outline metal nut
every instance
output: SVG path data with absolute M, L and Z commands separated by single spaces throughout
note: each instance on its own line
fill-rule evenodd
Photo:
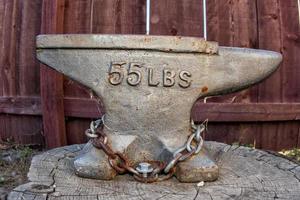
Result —
M 148 175 L 150 173 L 154 170 L 150 163 L 144 162 L 141 163 L 140 162 L 136 168 L 136 169 L 139 173 L 144 174 L 142 175 L 146 178 Z

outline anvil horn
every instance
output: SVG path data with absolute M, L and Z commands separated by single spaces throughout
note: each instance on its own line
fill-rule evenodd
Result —
M 204 86 L 203 91 L 206 91 L 200 96 L 207 96 L 218 95 L 235 92 L 249 87 L 255 84 L 260 82 L 272 74 L 278 67 L 282 60 L 282 55 L 279 53 L 270 51 L 253 49 L 242 48 L 224 47 L 219 47 L 218 56 L 211 58 L 210 65 L 211 65 L 207 70 L 207 86 Z

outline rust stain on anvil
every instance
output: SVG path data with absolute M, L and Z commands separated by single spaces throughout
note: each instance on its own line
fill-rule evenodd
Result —
M 203 88 L 202 86 L 201 92 L 204 93 L 208 91 L 208 87 L 204 86 Z
M 275 71 L 282 59 L 279 53 L 268 51 L 241 48 L 221 47 L 215 42 L 206 41 L 200 38 L 165 36 L 119 35 L 39 35 L 37 39 L 37 56 L 39 60 L 60 72 L 90 88 L 102 99 L 106 111 L 103 131 L 107 136 L 113 150 L 124 154 L 134 166 L 143 161 L 156 160 L 168 162 L 173 158 L 173 153 L 186 144 L 188 138 L 191 134 L 190 112 L 194 103 L 198 98 L 238 91 L 261 81 Z M 185 161 L 178 164 L 176 175 L 180 181 L 190 182 L 215 180 L 218 176 L 218 167 L 203 148 L 200 153 Z M 103 179 L 112 179 L 116 174 L 109 164 L 106 155 L 100 150 L 88 144 L 83 153 L 74 162 L 76 173 L 81 176 Z

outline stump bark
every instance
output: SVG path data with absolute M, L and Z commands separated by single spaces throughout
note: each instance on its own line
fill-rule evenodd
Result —
M 74 145 L 54 149 L 46 152 L 33 158 L 28 176 L 30 182 L 14 189 L 8 196 L 8 200 L 49 200 L 56 199 L 63 200 L 70 199 L 74 200 L 89 199 L 105 200 L 116 199 L 193 199 L 201 200 L 212 199 L 291 199 L 300 200 L 300 165 L 276 154 L 272 153 L 240 146 L 233 146 L 215 142 L 206 142 L 205 146 L 215 159 L 220 167 L 220 176 L 218 180 L 214 182 L 206 182 L 203 187 L 196 184 L 179 183 L 176 178 L 163 182 L 148 184 L 144 184 L 137 182 L 129 175 L 124 175 L 118 176 L 114 181 L 106 181 L 87 179 L 81 178 L 75 175 L 72 165 L 72 161 L 84 146 L 82 145 Z

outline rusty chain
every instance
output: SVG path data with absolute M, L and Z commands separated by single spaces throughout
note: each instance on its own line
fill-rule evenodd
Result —
M 167 163 L 159 161 L 147 161 L 153 167 L 153 171 L 145 176 L 145 175 L 132 166 L 130 164 L 128 160 L 125 155 L 120 152 L 116 152 L 112 149 L 108 143 L 108 139 L 106 134 L 99 130 L 99 127 L 103 125 L 103 116 L 102 118 L 91 122 L 90 128 L 85 131 L 85 133 L 91 140 L 92 145 L 99 149 L 102 149 L 107 156 L 110 165 L 117 173 L 122 174 L 128 172 L 132 173 L 134 178 L 138 181 L 146 183 L 149 183 L 166 180 L 170 178 L 175 174 L 176 168 L 176 164 L 187 159 L 193 155 L 199 153 L 203 145 L 203 140 L 201 136 L 201 133 L 206 130 L 207 120 L 205 120 L 201 125 L 195 125 L 192 120 L 191 125 L 193 132 L 188 138 L 186 144 L 182 147 L 173 152 L 173 159 Z
M 201 135 L 201 133 L 205 131 L 207 126 L 208 120 L 205 120 L 202 124 L 198 125 L 195 125 L 193 120 L 192 122 L 191 120 L 191 125 L 193 132 L 188 138 L 188 139 L 185 145 L 182 147 L 176 150 L 173 154 L 173 159 L 169 162 L 167 166 L 165 167 L 164 172 L 167 173 L 179 162 L 183 161 L 187 159 L 193 155 L 199 153 L 203 146 L 203 139 Z M 193 141 L 194 143 L 196 145 L 193 145 Z

